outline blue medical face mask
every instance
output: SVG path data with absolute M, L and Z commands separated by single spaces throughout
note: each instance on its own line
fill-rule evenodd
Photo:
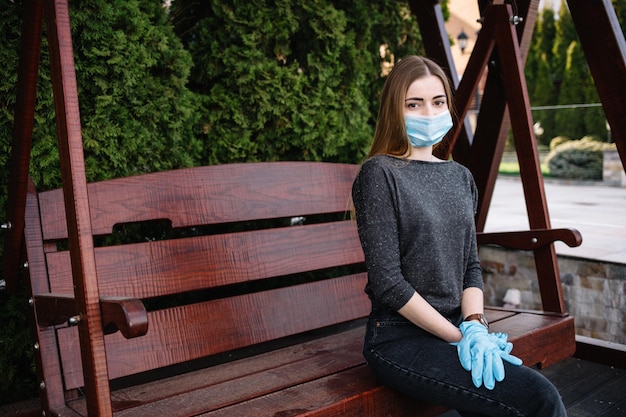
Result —
M 447 110 L 435 116 L 428 116 L 405 114 L 405 125 L 408 136 L 413 146 L 418 147 L 425 147 L 434 145 L 440 142 L 453 126 L 453 122 L 449 110 Z

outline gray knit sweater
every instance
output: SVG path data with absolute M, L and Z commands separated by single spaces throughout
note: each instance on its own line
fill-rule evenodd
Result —
M 469 287 L 483 288 L 482 275 L 477 252 L 474 217 L 477 205 L 477 191 L 471 172 L 455 161 L 435 162 L 408 160 L 381 155 L 370 158 L 363 165 L 353 185 L 352 193 L 360 239 L 364 251 L 368 277 L 366 289 L 374 308 L 384 308 L 396 311 L 405 305 L 416 291 L 447 319 L 456 322 L 461 313 L 460 308 L 462 291 Z

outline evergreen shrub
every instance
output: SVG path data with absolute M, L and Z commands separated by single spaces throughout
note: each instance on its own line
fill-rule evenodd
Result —
M 408 4 L 402 1 L 384 0 L 373 2 L 365 0 L 342 1 L 272 0 L 252 2 L 245 0 L 223 0 L 219 2 L 200 2 L 196 0 L 172 0 L 171 17 L 175 30 L 194 60 L 189 87 L 203 99 L 202 119 L 203 160 L 210 164 L 240 161 L 303 160 L 360 163 L 370 146 L 377 110 L 378 95 L 383 82 L 382 65 L 407 55 L 421 52 L 420 38 L 416 20 L 410 17 Z
M 600 142 L 591 138 L 585 137 L 584 139 L 568 141 L 557 146 L 550 152 L 546 158 L 546 163 L 548 166 L 552 177 L 582 180 L 602 180 L 603 170 L 603 151 L 616 146 L 613 144 L 608 144 Z
M 549 144 L 550 151 L 554 150 L 557 147 L 571 140 L 571 139 L 565 136 L 557 136 L 550 141 L 550 146 Z
M 85 2 L 70 0 L 69 5 L 87 179 L 92 181 L 199 164 L 200 144 L 194 132 L 199 100 L 186 86 L 192 64 L 191 57 L 169 26 L 167 12 L 160 1 L 142 0 L 92 0 Z M 25 282 L 21 278 L 17 294 L 0 293 L 0 393 L 0 404 L 8 403 L 37 395 L 30 322 L 28 318 L 28 299 Z M 7 191 L 9 179 L 9 158 L 12 146 L 22 18 L 29 12 L 21 0 L 0 3 L 0 59 L 4 74 L 0 81 L 0 206 L 4 209 L 7 204 Z M 37 91 L 30 174 L 38 190 L 61 187 L 61 179 L 46 29 L 44 24 Z M 0 244 L 0 269 L 3 263 Z M 0 222 L 7 220 L 0 214 Z
M 369 146 L 378 108 L 378 95 L 384 81 L 383 66 L 409 54 L 423 54 L 416 19 L 411 18 L 407 1 L 325 0 L 312 2 L 305 0 L 226 1 L 172 0 L 169 10 L 161 0 L 69 0 L 87 180 L 94 181 L 195 165 L 272 160 L 319 160 L 360 163 Z M 0 294 L 0 320 L 6 324 L 0 331 L 0 404 L 36 395 L 26 292 L 14 295 Z M 4 208 L 9 174 L 8 157 L 11 152 L 21 21 L 26 12 L 22 0 L 0 2 L 0 60 L 4 68 L 0 84 L 0 204 Z M 47 41 L 44 27 L 30 173 L 38 190 L 61 187 L 61 183 Z

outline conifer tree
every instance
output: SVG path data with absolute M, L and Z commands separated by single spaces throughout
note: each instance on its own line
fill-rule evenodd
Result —
M 556 103 L 556 95 L 553 80 L 553 72 L 551 64 L 554 60 L 552 48 L 556 31 L 555 26 L 554 12 L 548 4 L 540 13 L 536 23 L 525 67 L 525 74 L 530 101 L 532 107 L 552 105 Z M 554 133 L 554 110 L 534 110 L 533 115 L 534 121 L 540 123 L 544 134 L 539 138 L 542 144 L 548 144 Z
M 561 0 L 558 18 L 555 22 L 555 34 L 552 52 L 553 52 L 553 58 L 551 65 L 558 94 L 560 86 L 564 79 L 568 56 L 568 49 L 572 41 L 578 41 L 578 38 L 575 27 L 565 0 Z
M 553 52 L 552 50 L 556 31 L 555 24 L 554 12 L 551 7 L 545 7 L 539 13 L 535 26 L 528 55 L 525 66 L 525 74 L 527 81 L 529 93 L 535 90 L 534 83 L 539 70 L 539 63 L 542 59 L 546 60 L 549 64 L 553 62 Z
M 550 106 L 557 102 L 552 77 L 552 72 L 545 53 L 538 61 L 538 67 L 532 94 L 533 99 L 532 106 Z M 540 139 L 542 144 L 549 145 L 550 139 L 556 136 L 555 123 L 555 112 L 551 109 L 533 110 L 533 117 L 535 122 L 539 122 L 543 129 L 543 133 Z
M 193 132 L 196 103 L 194 95 L 187 89 L 186 84 L 192 62 L 168 24 L 166 11 L 158 0 L 92 0 L 88 2 L 74 1 L 69 2 L 87 176 L 89 180 L 109 178 L 190 165 L 198 162 L 199 146 Z M 60 186 L 60 175 L 47 45 L 44 38 L 41 57 L 39 87 L 31 169 L 34 180 L 41 189 Z M 8 24 L 2 26 L 3 53 L 12 56 L 4 62 L 9 76 L 1 80 L 2 111 L 12 116 L 16 82 L 19 41 L 14 32 L 21 27 L 21 1 L 16 1 L 6 8 Z M 12 126 L 8 126 L 0 132 L 0 144 L 10 145 Z
M 585 59 L 578 42 L 572 41 L 568 49 L 567 58 L 564 74 L 564 79 L 560 91 L 558 104 L 563 105 L 569 105 L 584 104 L 586 99 L 584 86 L 588 78 Z M 576 139 L 586 136 L 584 116 L 584 108 L 563 108 L 558 111 L 555 117 L 556 127 L 561 135 Z
M 607 135 L 606 116 L 602 107 L 601 106 L 587 107 L 584 113 L 585 131 L 585 135 L 590 135 L 595 137 L 600 140 L 608 139 Z M 600 104 L 600 99 L 590 72 L 588 70 L 587 75 L 587 79 L 584 85 L 585 103 L 590 104 Z
M 194 58 L 191 88 L 203 96 L 206 160 L 212 163 L 228 161 L 301 160 L 318 160 L 360 162 L 371 140 L 375 115 L 374 104 L 380 85 L 382 60 L 389 60 L 420 51 L 418 30 L 406 3 L 388 0 L 379 2 L 328 0 L 312 2 L 304 0 L 270 0 L 250 2 L 246 0 L 227 0 L 219 2 L 205 2 L 198 0 L 175 0 L 172 4 L 172 19 L 175 29 Z M 385 58 L 380 57 L 381 45 L 385 51 Z
M 189 165 L 198 162 L 199 146 L 193 131 L 196 107 L 194 94 L 187 89 L 186 84 L 192 62 L 168 24 L 166 11 L 159 0 L 71 0 L 69 4 L 87 174 L 89 181 Z M 1 353 L 0 358 L 0 402 L 17 401 L 36 396 L 26 298 L 25 294 L 10 295 L 0 291 L 0 320 L 8 325 L 0 326 Z M 22 19 L 30 10 L 24 10 L 22 0 L 0 2 L 0 56 L 3 72 L 0 82 L 0 204 L 3 209 L 7 203 L 8 161 L 11 150 Z M 60 186 L 60 172 L 48 50 L 44 32 L 39 75 L 32 157 L 30 172 L 39 190 Z

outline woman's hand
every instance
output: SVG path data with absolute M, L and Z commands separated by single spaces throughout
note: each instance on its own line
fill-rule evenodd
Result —
M 483 385 L 488 389 L 494 389 L 496 381 L 501 382 L 505 376 L 503 361 L 504 360 L 514 365 L 521 365 L 522 361 L 518 358 L 510 354 L 512 347 L 512 343 L 507 342 L 507 335 L 502 333 L 495 333 L 489 334 L 487 328 L 481 324 L 475 321 L 463 322 L 460 326 L 460 330 L 463 336 L 460 342 L 455 343 L 460 362 L 464 369 L 471 372 L 473 384 L 477 387 Z

